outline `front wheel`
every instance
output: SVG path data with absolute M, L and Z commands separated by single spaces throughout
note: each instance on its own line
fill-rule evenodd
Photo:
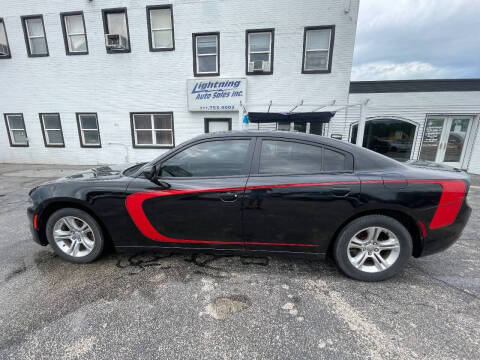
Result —
M 381 215 L 369 215 L 354 220 L 341 231 L 334 244 L 333 255 L 338 267 L 348 276 L 354 279 L 364 281 L 381 281 L 398 274 L 407 264 L 408 260 L 412 253 L 412 239 L 408 230 L 398 221 L 390 217 Z
M 84 211 L 74 208 L 64 208 L 53 213 L 49 218 L 46 225 L 46 233 L 49 242 L 56 254 L 68 261 L 76 263 L 88 263 L 93 261 L 101 255 L 104 247 L 104 238 L 100 226 L 94 218 Z

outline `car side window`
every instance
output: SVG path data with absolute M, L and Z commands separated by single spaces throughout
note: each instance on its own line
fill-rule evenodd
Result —
M 259 172 L 261 174 L 298 174 L 317 173 L 322 171 L 322 147 L 293 142 L 270 140 L 263 140 L 261 150 Z
M 324 151 L 324 171 L 341 171 L 350 170 L 352 169 L 347 169 L 346 160 L 346 156 L 342 153 L 325 148 Z
M 250 143 L 249 139 L 238 139 L 233 140 L 223 140 L 203 142 L 192 146 L 178 153 L 163 163 L 158 174 L 162 177 L 205 177 L 228 176 L 242 175 L 246 173 L 245 166 Z

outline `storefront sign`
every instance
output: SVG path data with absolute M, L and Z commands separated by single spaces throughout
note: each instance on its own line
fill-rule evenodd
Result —
M 239 111 L 240 102 L 245 103 L 246 97 L 247 79 L 243 78 L 230 78 L 228 79 L 193 79 L 187 80 L 187 85 L 188 107 L 189 111 L 219 111 L 223 112 L 228 111 Z

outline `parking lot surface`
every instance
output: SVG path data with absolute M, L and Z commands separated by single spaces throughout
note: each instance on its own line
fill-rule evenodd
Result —
M 0 354 L 0 358 L 86 358 L 109 359 L 153 358 L 252 359 L 259 358 L 296 359 L 386 359 L 479 359 L 480 350 L 480 186 L 472 186 L 468 200 L 473 209 L 472 217 L 460 240 L 445 252 L 428 257 L 410 260 L 408 268 L 399 276 L 381 283 L 364 283 L 351 280 L 339 273 L 332 262 L 281 258 L 255 258 L 199 254 L 187 255 L 152 253 L 108 254 L 92 264 L 76 265 L 62 261 L 49 247 L 42 247 L 31 241 L 26 214 L 28 192 L 32 187 L 48 180 L 76 172 L 78 168 L 61 169 L 53 166 L 0 165 Z

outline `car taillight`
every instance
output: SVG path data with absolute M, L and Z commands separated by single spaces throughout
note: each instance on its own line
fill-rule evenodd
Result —
M 466 194 L 466 183 L 461 180 L 440 180 L 435 182 L 440 184 L 442 187 L 442 194 L 437 208 L 429 227 L 430 229 L 434 229 L 450 225 L 454 222 L 459 212 Z

